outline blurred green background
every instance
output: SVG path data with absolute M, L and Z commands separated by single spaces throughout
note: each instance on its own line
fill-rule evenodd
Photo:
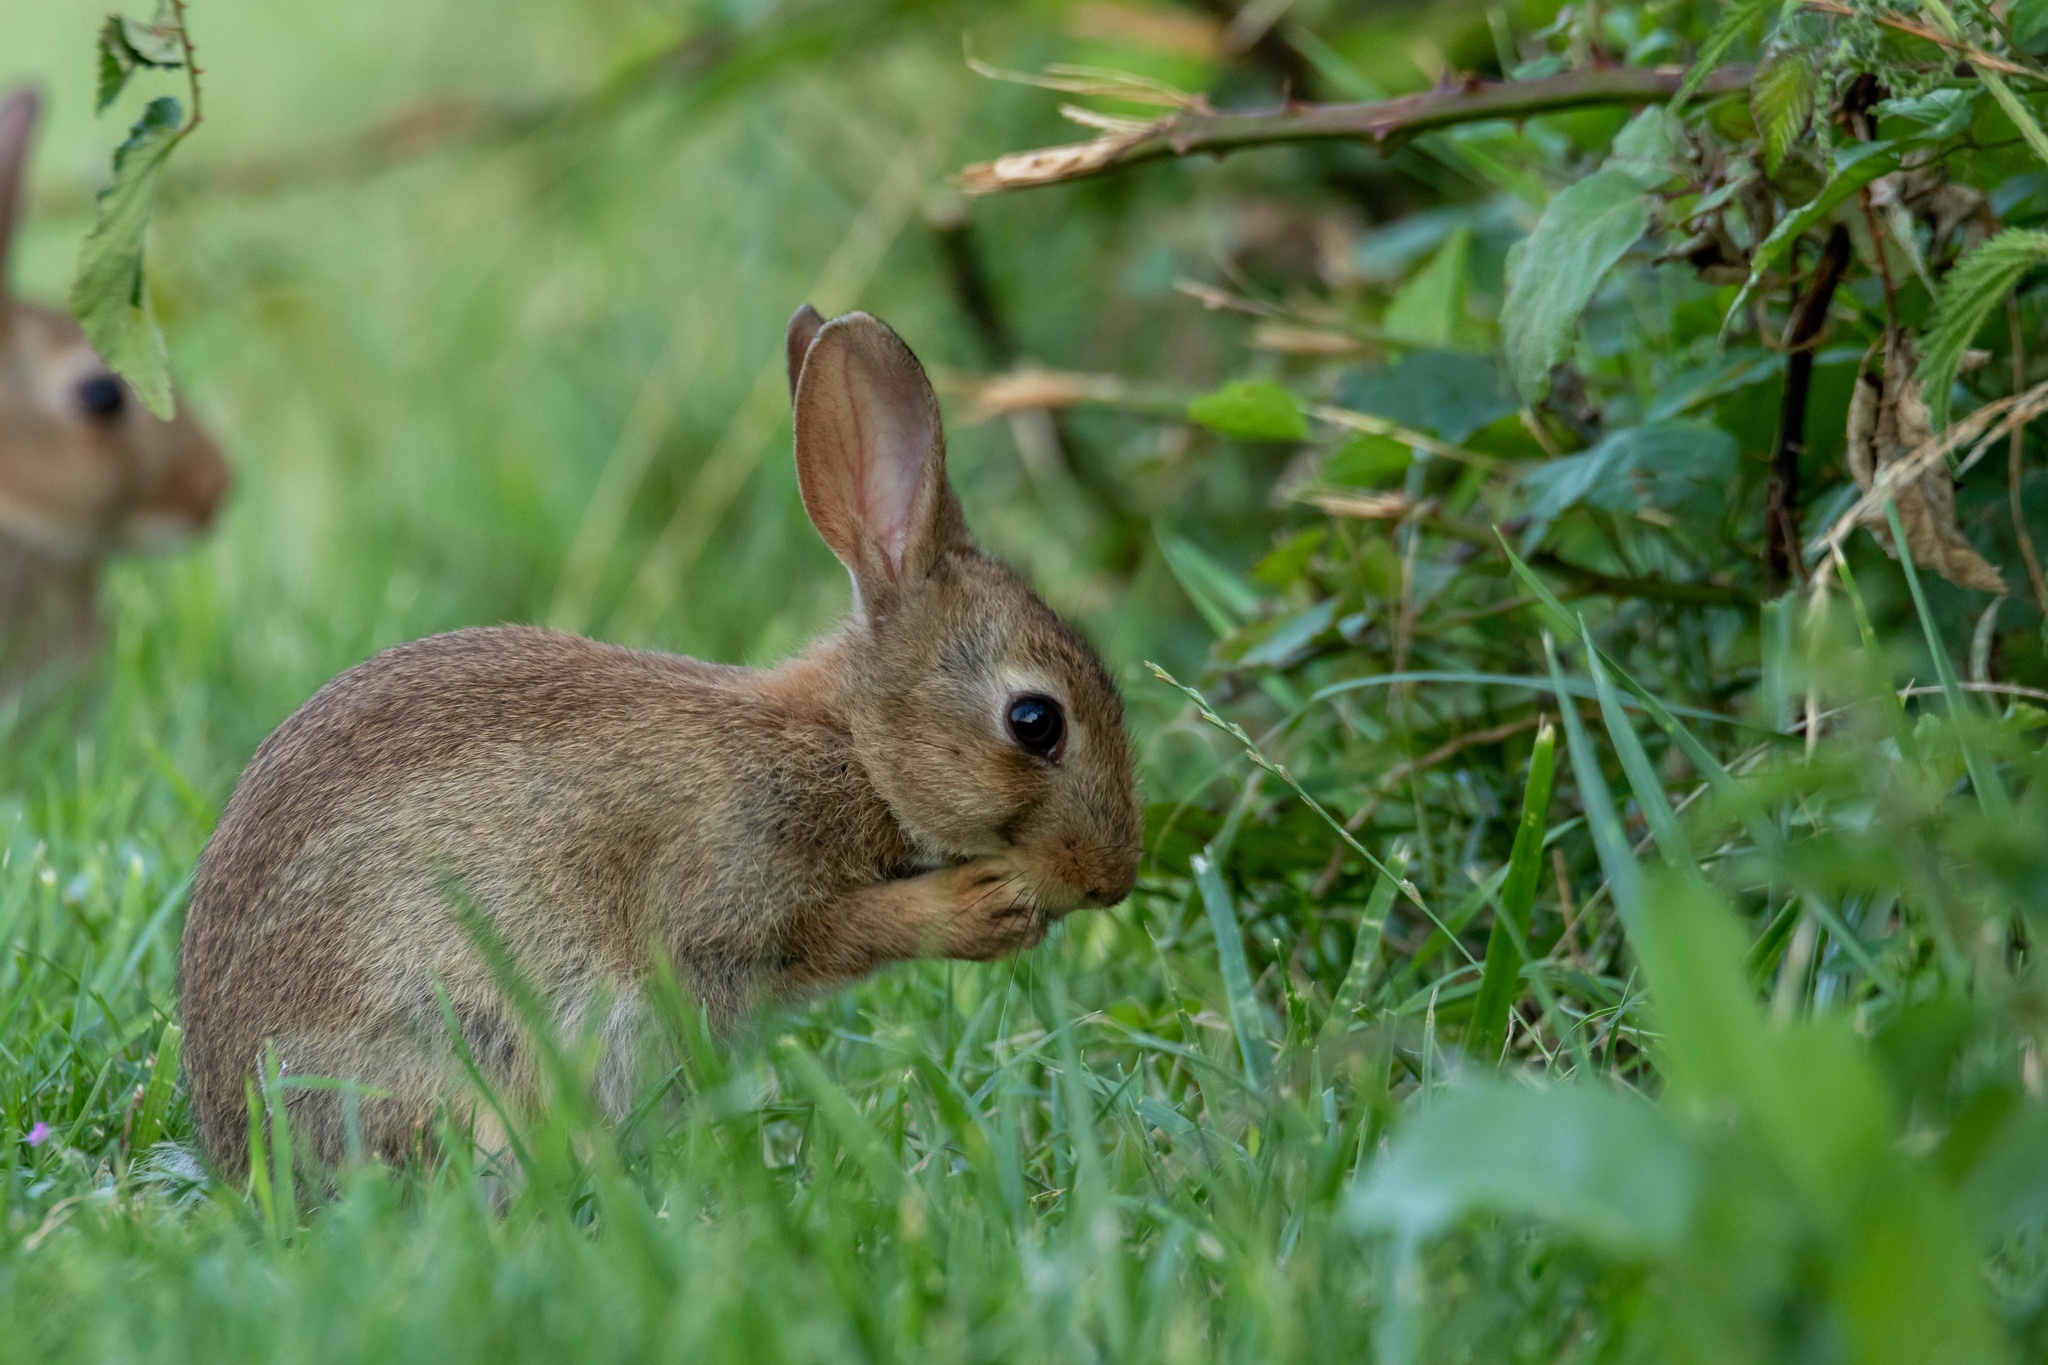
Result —
M 1791 309 L 1833 220 L 1862 234 L 1816 355 L 1799 531 L 1814 536 L 1853 499 L 1844 415 L 1874 341 L 1935 331 L 1936 293 L 1993 234 L 2048 224 L 2048 181 L 2014 115 L 1924 29 L 1933 5 L 1230 3 L 890 0 L 193 2 L 207 117 L 170 165 L 149 243 L 154 294 L 186 399 L 226 446 L 238 483 L 204 541 L 109 573 L 107 649 L 80 678 L 0 704 L 0 1349 L 38 1360 L 889 1359 L 1972 1361 L 2039 1357 L 2048 1334 L 2048 1112 L 2044 1092 L 2042 634 L 2017 539 L 2048 521 L 2038 439 L 2001 447 L 1960 482 L 1957 525 L 2015 589 L 1999 601 L 1901 568 L 1861 529 L 1791 592 L 1765 572 L 1761 530 Z M 911 964 L 708 1048 L 685 1036 L 680 1113 L 656 1092 L 622 1133 L 573 1102 L 534 1118 L 532 1184 L 500 1209 L 458 1141 L 445 1164 L 292 1192 L 288 1159 L 245 1190 L 205 1178 L 174 1091 L 175 949 L 189 873 L 247 755 L 332 674 L 395 642 L 471 624 L 527 620 L 728 661 L 775 660 L 844 611 L 846 580 L 802 517 L 791 468 L 781 329 L 799 302 L 884 316 L 935 373 L 969 523 L 1094 638 L 1127 692 L 1150 809 L 1139 894 L 997 967 Z M 1388 153 L 1333 142 L 1158 164 L 1064 188 L 964 200 L 952 177 L 967 162 L 1091 135 L 1058 116 L 1065 94 L 975 73 L 1074 64 L 1162 81 L 1227 109 L 1457 88 L 1456 72 L 1529 80 L 1696 60 L 1743 65 L 1678 119 L 1612 106 L 1448 127 Z M 96 2 L 0 0 L 0 87 L 29 79 L 49 96 L 16 288 L 61 301 L 112 149 L 162 74 L 91 115 Z M 1509 392 L 1499 364 L 1517 245 L 1593 177 L 1618 174 L 1646 223 L 1563 319 L 1547 395 Z M 1954 386 L 1958 414 L 2044 380 L 2041 273 L 2026 254 L 1961 337 L 1993 353 Z M 1879 139 L 1940 154 L 1884 221 L 1845 196 L 1732 307 L 1769 233 Z M 1995 48 L 2038 119 L 2048 5 L 1954 6 L 1964 39 Z M 1029 365 L 1096 376 L 1111 400 L 979 420 L 982 379 Z M 1205 720 L 1144 661 L 1201 686 L 1222 715 Z M 1876 71 L 1899 95 L 1873 112 L 1856 82 Z M 160 1128 L 134 1129 L 161 1080 Z M 1545 575 L 1509 564 L 1494 526 Z

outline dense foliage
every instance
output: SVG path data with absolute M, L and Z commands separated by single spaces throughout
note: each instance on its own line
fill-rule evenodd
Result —
M 160 322 L 185 385 L 237 454 L 243 492 L 219 540 L 180 562 L 126 565 L 111 586 L 117 633 L 96 674 L 10 701 L 0 720 L 0 1337 L 39 1358 L 596 1358 L 2000 1360 L 2048 1351 L 2048 995 L 2032 945 L 2048 885 L 2048 587 L 2038 563 L 2048 257 L 2048 5 L 1895 0 L 1577 5 L 771 3 L 391 6 L 280 21 L 238 0 L 201 0 L 188 16 L 206 74 L 207 126 L 158 171 L 146 292 L 109 295 L 142 343 Z M 475 621 L 525 618 L 722 658 L 770 659 L 841 609 L 843 581 L 801 520 L 785 455 L 780 320 L 801 300 L 882 313 L 941 367 L 958 480 L 976 529 L 1096 635 L 1131 700 L 1151 808 L 1140 892 L 1012 965 L 908 968 L 714 1046 L 669 1002 L 680 1065 L 620 1131 L 578 1099 L 587 1040 L 559 1040 L 563 1103 L 525 1128 L 526 1183 L 499 1208 L 458 1141 L 446 1166 L 322 1179 L 276 1154 L 242 1190 L 198 1170 L 176 1078 L 174 947 L 189 869 L 247 753 L 320 680 L 390 642 Z M 0 0 L 0 22 L 78 107 L 53 141 L 30 273 L 55 295 L 88 228 L 92 7 Z M 113 108 L 191 132 L 160 104 L 189 72 L 122 70 Z M 1043 158 L 1061 98 L 1095 141 Z

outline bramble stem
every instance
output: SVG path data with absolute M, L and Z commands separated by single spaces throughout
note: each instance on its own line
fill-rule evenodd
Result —
M 1682 67 L 1584 69 L 1533 80 L 1489 83 L 1477 81 L 1386 100 L 1361 103 L 1289 104 L 1274 110 L 1221 113 L 1205 109 L 1180 110 L 1132 132 L 1120 132 L 1086 142 L 1017 153 L 963 168 L 959 178 L 966 193 L 981 194 L 1069 182 L 1158 159 L 1204 153 L 1218 156 L 1250 147 L 1319 140 L 1365 141 L 1385 149 L 1424 132 L 1472 122 L 1517 119 L 1598 105 L 1643 105 L 1670 99 L 1685 80 Z M 1700 89 L 1715 94 L 1747 88 L 1750 67 L 1730 65 L 1711 73 Z

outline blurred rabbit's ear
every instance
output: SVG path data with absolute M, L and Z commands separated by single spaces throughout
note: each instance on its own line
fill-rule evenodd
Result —
M 943 438 L 937 401 L 923 368 L 895 332 L 874 317 L 857 311 L 824 324 L 808 348 L 795 397 L 795 456 L 804 506 L 823 538 L 854 576 L 858 605 L 872 610 L 900 587 L 924 578 L 946 549 L 967 543 L 963 518 L 945 474 Z
M 805 358 L 818 333 L 825 325 L 825 319 L 807 302 L 798 308 L 788 322 L 786 333 L 787 372 L 791 397 L 794 402 Z
M 23 86 L 0 100 L 0 300 L 6 297 L 11 244 L 27 196 L 26 170 L 40 103 L 38 91 Z

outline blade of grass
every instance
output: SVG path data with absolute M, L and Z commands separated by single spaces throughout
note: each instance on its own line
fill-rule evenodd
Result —
M 1673 711 L 1595 644 L 1583 622 L 1567 614 L 1563 606 L 1512 550 L 1504 545 L 1514 571 L 1543 603 L 1563 619 L 1577 623 L 1589 657 L 1598 653 L 1601 665 L 1614 673 L 1721 799 L 1740 815 L 1746 830 L 1759 847 L 1781 861 L 1785 843 L 1777 828 L 1744 800 L 1741 786 L 1724 765 L 1678 720 Z M 1888 997 L 1899 999 L 1899 987 L 1858 937 L 1848 932 L 1829 900 L 1817 887 L 1802 886 L 1809 904 L 1824 927 L 1839 938 L 1843 946 Z M 1887 692 L 1895 705 L 1897 696 Z
M 433 989 L 449 1042 L 472 1085 L 499 1120 L 521 1169 L 531 1174 L 536 1168 L 532 1154 L 521 1136 L 519 1124 L 478 1065 L 464 1035 L 461 1023 L 443 983 L 437 975 L 433 982 Z
M 1897 552 L 1932 658 L 1950 716 L 1957 729 L 1957 739 L 1980 802 L 1991 815 L 2010 814 L 2010 801 L 1989 758 L 1982 753 L 1969 730 L 1974 713 L 1969 707 L 1936 627 L 1893 500 L 1887 498 L 1885 510 Z
M 269 1120 L 273 1234 L 280 1242 L 288 1240 L 298 1223 L 295 1183 L 294 1152 L 286 1103 L 280 1082 L 281 1068 L 274 1044 L 266 1044 L 261 1071 L 264 1108 Z
M 1569 705 L 1553 638 L 1545 631 L 1543 642 L 1547 664 L 1557 685 L 1557 694 L 1575 777 L 1595 849 L 1615 905 L 1632 940 L 1640 930 L 1643 905 L 1641 875 L 1585 727 L 1575 708 Z
M 1387 920 L 1397 888 L 1393 879 L 1383 875 L 1376 882 L 1359 922 L 1351 962 L 1334 998 L 1331 1011 L 1322 1031 L 1324 1037 L 1348 1025 L 1362 1005 L 1369 985 Z
M 1837 575 L 1844 587 L 1865 655 L 1879 682 L 1877 690 L 1891 724 L 1893 735 L 1905 756 L 1913 757 L 1917 752 L 1911 725 L 1906 716 L 1904 702 L 1884 672 L 1884 653 L 1861 594 L 1845 557 L 1835 552 L 1833 559 Z
M 156 1059 L 131 1134 L 130 1155 L 146 1152 L 157 1142 L 175 1088 L 182 1045 L 182 1029 L 173 1023 L 165 1025 L 156 1050 Z
M 862 1115 L 845 1089 L 827 1073 L 813 1052 L 793 1042 L 781 1049 L 779 1061 L 788 1069 L 813 1101 L 814 1111 L 871 1183 L 878 1204 L 892 1208 L 901 1194 L 904 1180 L 901 1163 L 888 1149 L 877 1129 Z
M 1214 933 L 1233 1028 L 1238 1042 L 1247 1080 L 1254 1090 L 1265 1092 L 1271 1089 L 1273 1078 L 1270 1038 L 1262 1010 L 1254 992 L 1242 940 L 1242 932 L 1232 899 L 1219 869 L 1206 851 L 1191 860 L 1191 867 Z
M 1599 695 L 1603 718 L 1623 768 L 1661 854 L 1670 865 L 1690 873 L 1698 870 L 1693 854 L 1666 795 L 1602 665 L 1600 651 L 1592 645 L 1589 632 L 1582 618 L 1579 623 L 1581 637 L 1586 643 L 1587 664 Z
M 1518 942 L 1526 940 L 1529 916 L 1540 871 L 1546 816 L 1550 798 L 1554 764 L 1555 732 L 1547 720 L 1540 726 L 1532 751 L 1521 814 L 1484 961 L 1482 979 L 1468 1034 L 1468 1049 L 1480 1059 L 1498 1058 L 1504 1044 L 1508 1011 L 1515 999 L 1524 953 Z

